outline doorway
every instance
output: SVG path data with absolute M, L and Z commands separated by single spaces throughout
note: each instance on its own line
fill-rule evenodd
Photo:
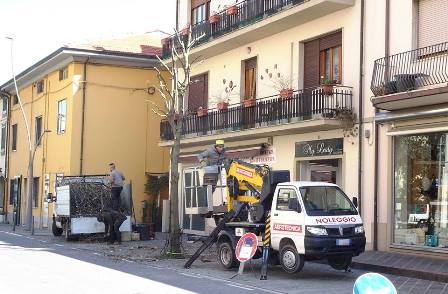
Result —
M 309 181 L 324 182 L 336 184 L 340 186 L 341 184 L 341 159 L 324 159 L 320 160 L 315 160 L 297 161 L 297 174 L 298 180 L 303 181 Z

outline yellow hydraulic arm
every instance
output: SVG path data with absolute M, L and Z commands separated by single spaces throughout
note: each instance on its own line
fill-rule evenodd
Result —
M 266 184 L 265 178 L 269 176 L 270 171 L 268 167 L 264 166 L 255 165 L 238 160 L 231 160 L 229 165 L 227 167 L 227 181 L 228 185 L 227 202 L 227 210 L 230 211 L 233 209 L 233 204 L 234 200 L 245 203 L 258 203 L 263 200 L 262 197 L 263 189 Z M 251 191 L 253 195 L 246 195 L 246 191 Z

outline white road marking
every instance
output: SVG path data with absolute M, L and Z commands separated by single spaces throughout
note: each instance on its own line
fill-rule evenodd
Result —
M 199 275 L 184 273 L 180 273 L 180 274 L 185 276 L 190 277 L 201 279 L 204 278 Z
M 254 290 L 253 288 L 243 287 L 245 286 L 240 286 L 235 284 L 227 283 L 228 286 L 230 286 L 246 290 L 252 291 Z
M 64 247 L 64 245 L 60 244 L 54 243 L 55 246 Z

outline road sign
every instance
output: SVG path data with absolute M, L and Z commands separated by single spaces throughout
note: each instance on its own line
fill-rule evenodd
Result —
M 398 294 L 396 289 L 390 280 L 383 276 L 379 274 L 375 273 L 367 273 L 360 276 L 355 282 L 353 290 L 353 294 Z
M 245 262 L 251 259 L 254 255 L 257 249 L 258 244 L 258 240 L 256 235 L 253 233 L 245 233 L 239 240 L 236 247 L 235 252 L 237 259 L 241 262 Z

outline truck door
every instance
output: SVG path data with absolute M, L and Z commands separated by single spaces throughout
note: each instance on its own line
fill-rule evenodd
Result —
M 291 203 L 300 203 L 297 190 L 293 187 L 280 187 L 277 192 L 277 196 L 274 200 L 271 213 L 271 245 L 274 250 L 279 250 L 280 243 L 283 238 L 290 238 L 295 244 L 296 248 L 299 253 L 304 253 L 304 213 L 302 208 L 298 205 L 298 209 L 294 209 L 291 207 Z

